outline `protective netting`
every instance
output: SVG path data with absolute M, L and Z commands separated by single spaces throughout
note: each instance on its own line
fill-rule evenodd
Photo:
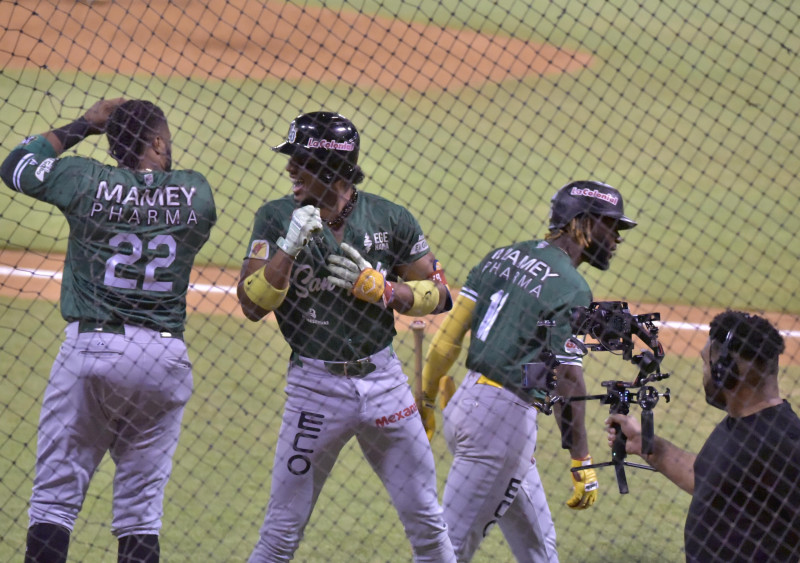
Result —
M 204 174 L 213 190 L 219 220 L 194 264 L 187 299 L 186 342 L 193 365 L 194 391 L 186 407 L 164 504 L 161 554 L 166 561 L 242 561 L 256 544 L 267 504 L 290 353 L 272 313 L 256 324 L 245 319 L 236 298 L 236 285 L 260 205 L 291 193 L 286 156 L 269 150 L 286 139 L 290 121 L 305 111 L 327 110 L 348 116 L 360 133 L 361 193 L 380 195 L 408 209 L 419 223 L 456 296 L 471 269 L 492 249 L 546 235 L 551 196 L 570 180 L 593 179 L 617 187 L 637 227 L 624 233 L 608 270 L 579 267 L 597 301 L 626 301 L 632 314 L 660 313 L 658 336 L 666 352 L 660 368 L 671 376 L 655 386 L 671 395 L 653 408 L 655 433 L 697 453 L 723 415 L 704 401 L 701 354 L 712 318 L 727 308 L 758 313 L 779 329 L 785 341 L 779 375 L 781 396 L 797 404 L 800 325 L 795 235 L 800 231 L 798 176 L 800 11 L 792 2 L 718 1 L 548 1 L 341 2 L 84 0 L 60 2 L 17 0 L 0 2 L 0 89 L 3 101 L 0 123 L 4 159 L 21 140 L 79 119 L 98 99 L 148 99 L 164 110 L 171 129 L 173 167 Z M 6 366 L 0 384 L 0 560 L 19 559 L 25 546 L 42 396 L 64 335 L 58 303 L 69 225 L 56 207 L 4 188 L 0 192 L 0 363 Z M 601 492 L 594 507 L 577 513 L 564 506 L 572 491 L 569 460 L 553 417 L 539 414 L 536 460 L 555 525 L 561 561 L 682 561 L 686 515 L 692 498 L 659 474 L 633 468 L 626 471 L 630 493 L 619 495 L 613 469 L 597 469 Z M 412 552 L 392 501 L 354 439 L 345 445 L 316 505 L 295 558 L 301 561 L 407 561 Z M 114 463 L 106 456 L 93 478 L 71 537 L 70 558 L 76 561 L 114 561 L 118 547 L 110 532 Z M 583 361 L 588 394 L 606 394 L 605 380 L 633 381 L 639 368 L 618 354 L 591 352 Z M 600 400 L 585 402 L 589 449 L 597 463 L 611 459 L 603 424 L 610 408 Z M 407 316 L 398 316 L 394 348 L 411 380 L 414 376 L 414 341 Z M 500 530 L 490 531 L 474 561 L 514 560 Z M 105 136 L 93 136 L 65 151 L 114 165 Z M 452 461 L 440 427 L 432 440 L 440 497 Z M 465 376 L 463 351 L 450 373 L 459 383 Z M 427 316 L 426 348 L 442 318 Z M 307 291 L 326 290 L 321 280 L 305 280 Z M 371 318 L 352 330 L 369 333 Z M 643 409 L 633 403 L 630 414 L 638 418 Z M 369 244 L 386 242 L 373 232 Z M 761 474 L 773 460 L 759 460 Z

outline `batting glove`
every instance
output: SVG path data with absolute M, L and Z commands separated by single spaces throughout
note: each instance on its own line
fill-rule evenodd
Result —
M 573 495 L 566 503 L 570 508 L 578 510 L 585 509 L 593 505 L 597 498 L 598 490 L 598 485 L 597 476 L 594 468 L 571 472 L 573 479 Z M 592 465 L 592 456 L 588 456 L 581 460 L 573 459 L 571 463 L 572 468 Z
M 372 303 L 375 303 L 380 300 L 384 293 L 386 283 L 382 274 L 373 268 L 371 264 L 362 257 L 356 249 L 343 242 L 340 247 L 347 256 L 329 255 L 327 259 L 328 267 L 332 274 L 327 278 L 330 283 L 338 287 L 351 291 L 356 298 Z
M 311 205 L 307 205 L 297 209 L 293 212 L 291 220 L 286 236 L 278 239 L 277 246 L 287 254 L 296 257 L 302 249 L 307 245 L 311 238 L 311 234 L 317 232 L 321 232 L 323 228 L 319 209 Z
M 429 441 L 431 441 L 435 432 L 436 428 L 435 412 L 433 404 L 426 399 L 424 399 L 420 408 L 420 413 L 425 431 Z

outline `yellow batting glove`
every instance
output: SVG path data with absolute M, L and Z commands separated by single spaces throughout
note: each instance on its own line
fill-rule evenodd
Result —
M 446 407 L 449 401 L 455 393 L 456 389 L 455 383 L 453 377 L 445 375 L 439 381 L 439 405 L 442 410 Z
M 594 504 L 597 498 L 598 490 L 597 474 L 593 468 L 579 471 L 570 471 L 573 478 L 573 495 L 566 503 L 568 507 L 578 510 L 586 509 Z M 592 459 L 590 455 L 583 459 L 572 459 L 571 464 L 572 469 L 584 466 L 592 465 Z
M 375 303 L 380 300 L 384 293 L 385 287 L 385 281 L 383 275 L 378 271 L 371 268 L 367 268 L 360 272 L 360 274 L 353 285 L 352 292 L 355 297 L 366 302 Z
M 355 248 L 343 242 L 340 246 L 346 256 L 329 255 L 326 261 L 331 274 L 327 279 L 331 284 L 350 291 L 357 298 L 372 303 L 378 302 L 382 297 L 387 286 L 391 289 L 391 283 L 387 283 L 381 273 L 373 268 L 369 262 L 363 258 Z
M 424 399 L 420 408 L 420 413 L 425 430 L 429 441 L 431 441 L 436 429 L 435 410 L 432 404 L 427 401 L 427 399 Z

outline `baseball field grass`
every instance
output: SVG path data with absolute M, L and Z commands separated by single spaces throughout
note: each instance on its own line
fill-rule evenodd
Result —
M 260 203 L 288 192 L 283 158 L 269 150 L 285 136 L 289 119 L 303 111 L 326 108 L 350 115 L 362 134 L 362 166 L 369 178 L 362 188 L 408 206 L 420 222 L 455 288 L 462 284 L 470 267 L 494 246 L 545 234 L 550 195 L 574 178 L 596 178 L 618 187 L 638 228 L 626 233 L 609 272 L 581 268 L 597 297 L 647 303 L 663 314 L 682 306 L 742 309 L 800 315 L 797 234 L 800 229 L 800 193 L 797 189 L 800 99 L 795 94 L 800 73 L 798 17 L 781 1 L 758 10 L 745 0 L 679 2 L 606 0 L 529 2 L 472 0 L 419 2 L 362 2 L 360 12 L 455 30 L 466 29 L 553 45 L 592 57 L 579 72 L 535 74 L 452 89 L 396 90 L 331 81 L 209 78 L 58 71 L 47 68 L 4 68 L 0 74 L 0 138 L 6 152 L 24 137 L 80 115 L 97 99 L 117 96 L 153 98 L 165 109 L 172 127 L 175 165 L 204 172 L 214 189 L 220 219 L 198 263 L 238 269 L 249 237 L 254 213 Z M 254 325 L 234 315 L 189 313 L 186 338 L 194 364 L 195 391 L 187 410 L 165 505 L 162 553 L 165 561 L 244 561 L 255 543 L 266 506 L 273 452 L 284 398 L 283 383 L 288 350 L 272 319 Z M 576 512 L 563 505 L 571 491 L 568 453 L 562 450 L 553 417 L 540 416 L 537 457 L 557 529 L 561 561 L 682 561 L 682 528 L 690 498 L 657 473 L 628 469 L 629 495 L 619 495 L 612 468 L 599 469 L 601 496 L 595 508 Z M 54 302 L 17 297 L 0 294 L 0 409 L 0 561 L 18 559 L 26 531 L 39 405 L 64 324 Z M 308 527 L 296 560 L 314 562 L 392 562 L 412 559 L 402 526 L 383 488 L 353 443 L 343 451 Z M 656 432 L 695 452 L 723 414 L 705 405 L 700 387 L 701 365 L 686 337 L 663 361 L 672 398 L 655 407 Z M 46 255 L 65 252 L 68 227 L 57 210 L 1 188 L 0 193 L 0 246 Z M 70 547 L 72 561 L 116 561 L 116 545 L 109 532 L 112 464 L 106 459 L 93 481 Z M 589 393 L 602 393 L 602 380 L 634 378 L 637 368 L 610 354 L 594 354 L 585 364 Z M 602 427 L 608 408 L 596 400 L 587 404 L 587 426 L 595 462 L 610 459 Z M 477 563 L 513 560 L 499 530 L 493 530 L 475 557 Z M 785 397 L 800 400 L 800 359 L 794 357 L 780 374 Z M 451 460 L 439 431 L 433 441 L 441 489 Z M 77 152 L 110 163 L 104 138 L 79 144 Z M 394 346 L 411 375 L 413 336 L 401 331 Z M 348 2 L 324 5 L 353 14 Z M 463 357 L 451 373 L 460 381 Z

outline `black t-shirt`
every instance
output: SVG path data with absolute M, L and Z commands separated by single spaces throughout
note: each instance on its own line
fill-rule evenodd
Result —
M 725 561 L 758 562 L 792 561 L 800 561 L 800 420 L 786 401 L 744 418 L 725 417 L 710 435 L 694 462 L 695 487 L 684 530 L 687 562 Z

